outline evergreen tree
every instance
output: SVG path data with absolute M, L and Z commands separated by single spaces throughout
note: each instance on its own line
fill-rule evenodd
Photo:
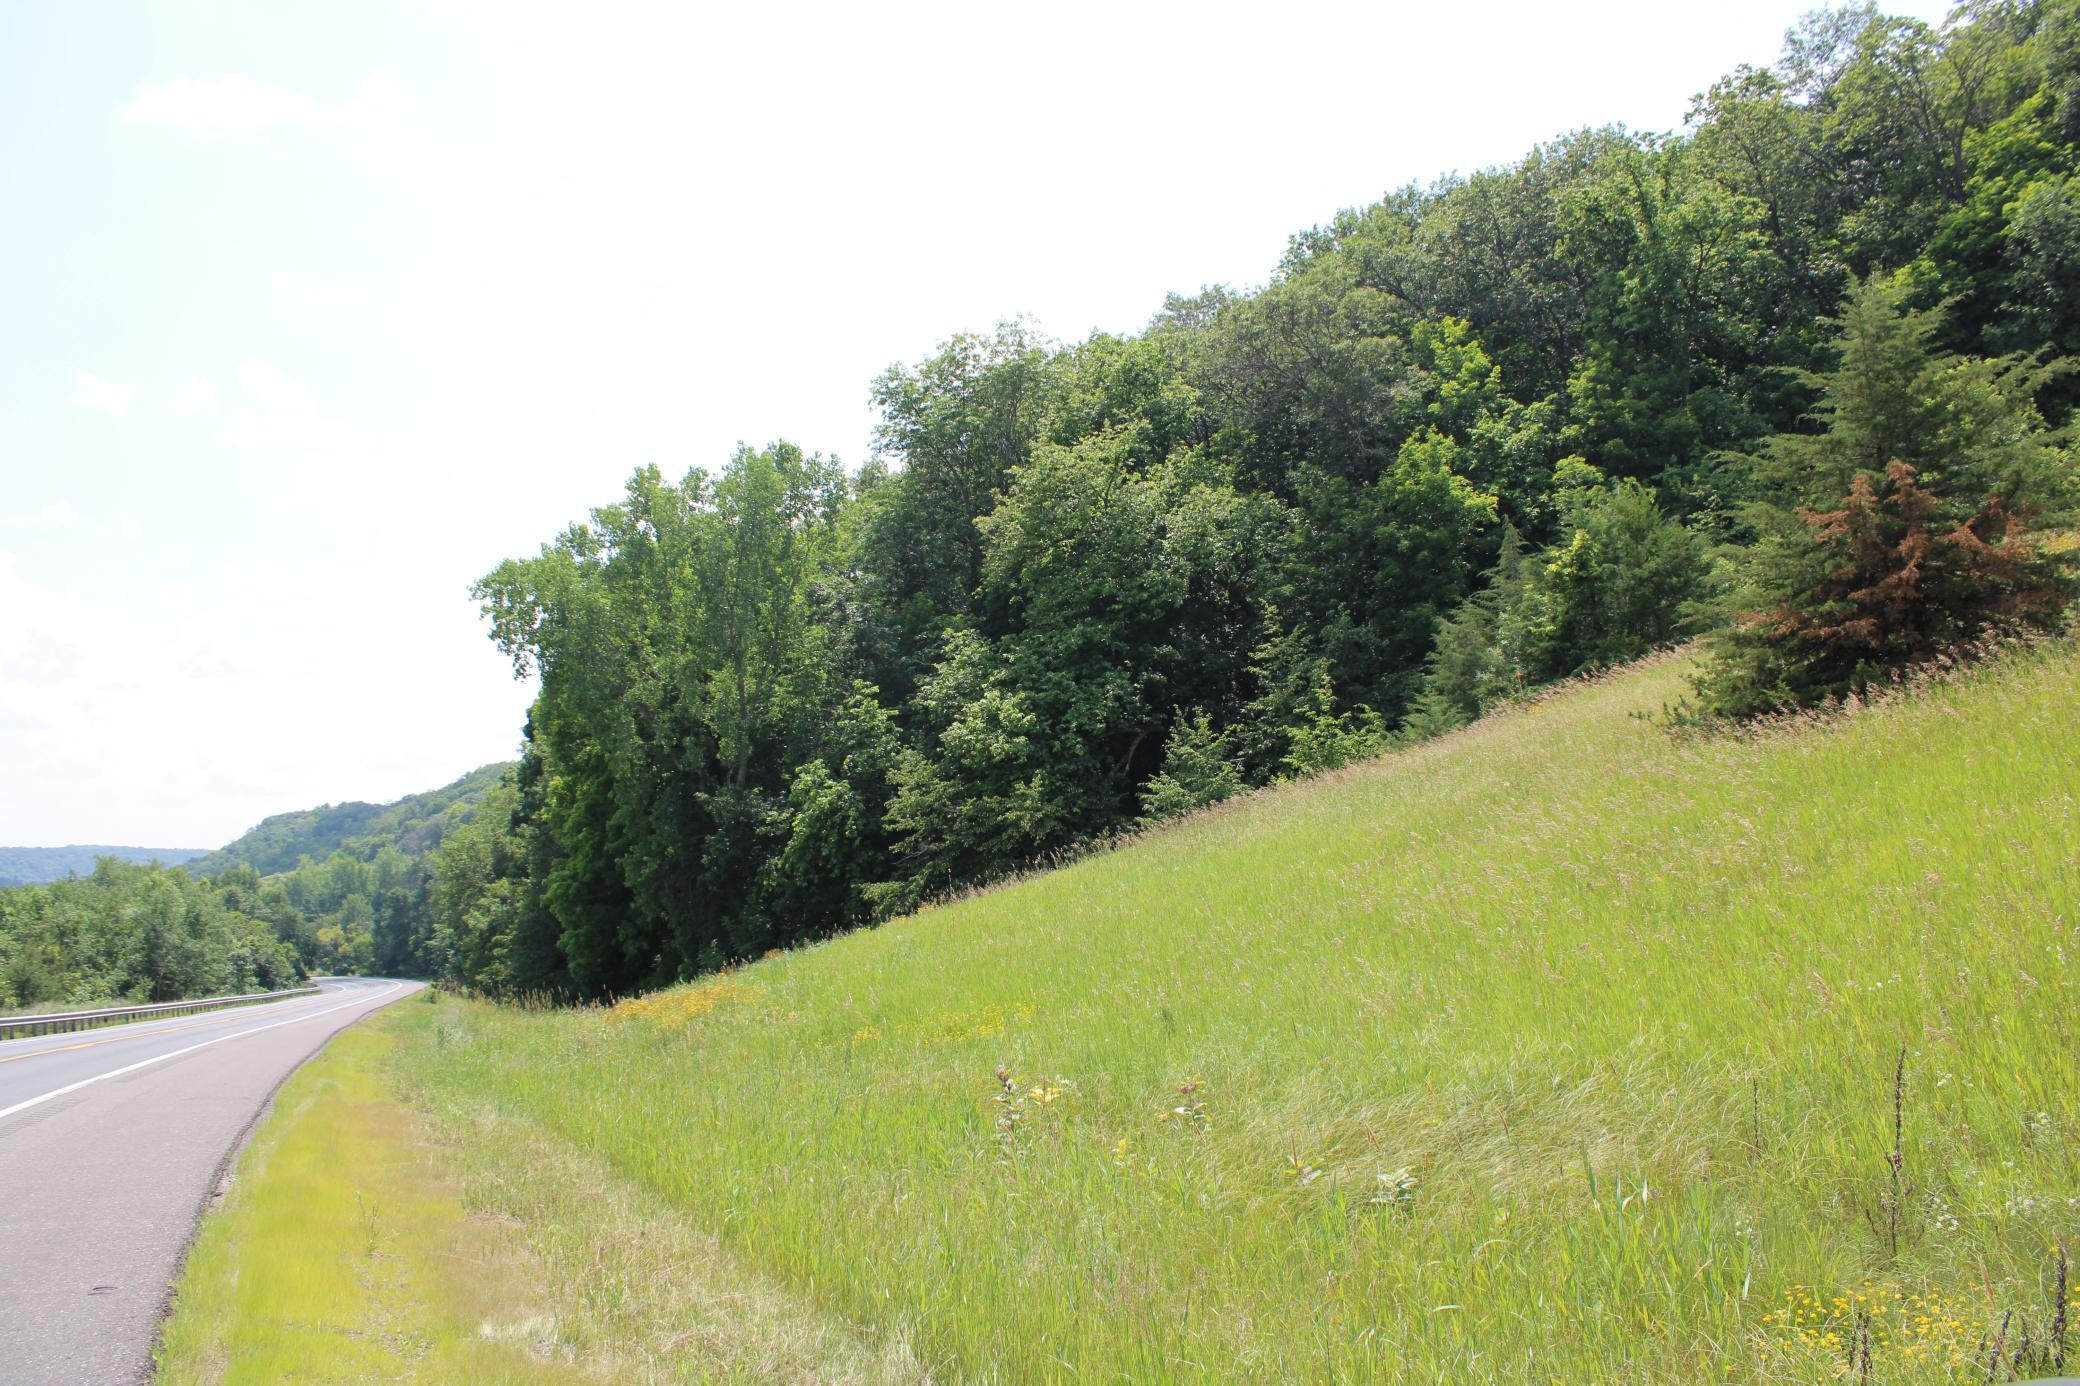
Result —
M 1878 278 L 1853 286 L 1838 321 L 1837 367 L 1811 379 L 1820 390 L 1815 433 L 1777 435 L 1753 462 L 1767 497 L 1750 511 L 1760 539 L 1749 556 L 1715 660 L 1700 686 L 1711 711 L 1738 716 L 1855 693 L 1938 659 L 2007 624 L 2047 626 L 2057 621 L 2073 591 L 2074 553 L 2045 543 L 2044 526 L 2067 515 L 2074 499 L 2074 468 L 2058 433 L 2046 427 L 2033 401 L 2064 365 L 2025 358 L 1964 358 L 1937 348 L 1941 312 L 1908 309 L 1903 282 Z
M 1233 796 L 1242 789 L 1242 780 L 1230 752 L 1229 737 L 1225 730 L 1216 730 L 1202 710 L 1173 731 L 1165 751 L 1161 769 L 1144 788 L 1141 798 L 1143 822 L 1152 823 L 1183 815 Z

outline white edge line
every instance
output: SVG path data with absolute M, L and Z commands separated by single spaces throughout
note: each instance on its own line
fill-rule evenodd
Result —
M 380 999 L 404 987 L 406 983 L 399 981 L 372 996 L 366 996 L 315 1011 L 209 1039 L 179 1049 L 89 1077 L 0 1109 L 0 1120 L 94 1084 L 180 1057 L 206 1047 L 256 1034 L 285 1025 L 297 1023 Z

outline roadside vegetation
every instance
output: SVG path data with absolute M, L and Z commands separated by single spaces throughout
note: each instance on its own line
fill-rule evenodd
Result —
M 2069 1249 L 2080 1212 L 2080 994 L 2067 956 L 2080 944 L 2080 652 L 2062 642 L 2021 648 L 1914 692 L 1726 734 L 1671 736 L 1657 716 L 1693 688 L 1694 656 L 1664 656 L 1317 780 L 1258 791 L 1064 868 L 617 1006 L 541 1009 L 456 1000 L 410 1005 L 394 1029 L 396 1088 L 443 1122 L 449 1170 L 499 1155 L 542 1196 L 513 1211 L 537 1227 L 596 1228 L 604 1195 L 569 1197 L 579 1172 L 640 1211 L 604 1254 L 575 1231 L 534 1233 L 544 1292 L 602 1296 L 633 1322 L 710 1271 L 629 1274 L 649 1235 L 712 1234 L 723 1271 L 864 1343 L 900 1342 L 936 1379 L 1950 1382 L 2048 1373 L 2071 1352 Z M 225 1219 L 196 1261 L 229 1277 L 247 1236 Z M 248 1300 L 193 1312 L 241 1320 L 267 1306 Z M 344 1221 L 309 1245 L 357 1246 Z
M 476 585 L 493 640 L 538 687 L 517 766 L 441 810 L 439 841 L 214 886 L 331 920 L 297 956 L 434 976 L 457 995 L 384 1016 L 287 1096 L 194 1257 L 167 1341 L 171 1379 L 264 1379 L 347 1361 L 365 1375 L 1086 1381 L 1987 1382 L 2072 1370 L 2080 1188 L 2080 653 L 2067 618 L 2080 568 L 2073 411 L 2080 389 L 2080 0 L 1973 0 L 1938 29 L 1855 6 L 1810 15 L 1773 69 L 1740 68 L 1698 98 L 1685 132 L 1574 131 L 1504 167 L 1396 192 L 1296 236 L 1265 287 L 1169 298 L 1142 333 L 1061 344 L 1013 322 L 884 373 L 875 453 L 855 470 L 782 440 L 674 478 L 646 466 L 620 497 Z
M 492 1223 L 465 1213 L 452 1175 L 439 1166 L 421 1119 L 391 1098 L 382 1065 L 397 1040 L 381 1021 L 350 1028 L 286 1083 L 252 1142 L 239 1157 L 228 1194 L 206 1222 L 190 1254 L 173 1313 L 163 1330 L 159 1379 L 166 1382 L 372 1381 L 416 1374 L 425 1381 L 552 1381 L 582 1379 L 533 1351 L 540 1301 L 524 1259 Z

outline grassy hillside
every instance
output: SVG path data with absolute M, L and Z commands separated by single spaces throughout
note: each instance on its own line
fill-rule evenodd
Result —
M 355 801 L 270 816 L 231 843 L 190 864 L 190 870 L 205 876 L 235 865 L 250 865 L 263 876 L 293 870 L 304 857 L 319 862 L 342 850 L 359 861 L 372 861 L 383 847 L 392 844 L 411 857 L 437 846 L 444 834 L 511 769 L 510 763 L 495 763 L 481 767 L 443 787 L 381 805 Z
M 99 845 L 74 845 L 54 848 L 0 847 L 0 887 L 48 883 L 73 875 L 86 875 L 92 872 L 98 857 L 109 856 L 125 862 L 141 864 L 155 862 L 169 866 L 178 865 L 207 854 L 207 848 L 173 849 Z
M 1868 1337 L 1872 1381 L 1984 1379 L 1990 1355 L 2046 1342 L 2057 1281 L 2050 1250 L 2080 1228 L 2080 992 L 2070 960 L 2080 906 L 2080 655 L 2056 646 L 1880 710 L 1741 739 L 1677 740 L 1643 717 L 1684 692 L 1687 664 L 1666 659 L 1321 781 L 1265 792 L 1060 871 L 610 1010 L 543 1013 L 470 1004 L 418 1009 L 398 1072 L 432 1110 L 550 1143 L 710 1231 L 748 1273 L 957 1379 L 1817 1380 L 1842 1374 Z M 544 1228 L 570 1215 L 545 1202 L 525 1213 Z

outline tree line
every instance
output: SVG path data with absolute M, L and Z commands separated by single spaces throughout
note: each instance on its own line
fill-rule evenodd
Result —
M 262 913 L 254 896 L 257 877 L 212 883 L 189 876 L 185 871 L 103 857 L 91 874 L 41 885 L 0 889 L 0 1010 L 135 1004 L 286 989 L 306 975 L 295 948 Z
M 2080 2 L 1978 0 L 1939 29 L 1856 6 L 1809 16 L 1773 68 L 1740 68 L 1699 97 L 1681 134 L 1579 130 L 1500 168 L 1402 190 L 1296 236 L 1266 288 L 1171 297 L 1142 333 L 1057 344 L 1023 322 L 956 338 L 876 381 L 877 444 L 857 472 L 785 442 L 741 450 L 717 471 L 637 470 L 620 499 L 477 584 L 494 641 L 539 685 L 519 765 L 431 858 L 418 964 L 485 991 L 579 997 L 630 992 L 871 921 L 1232 794 L 1447 730 L 1531 688 L 1704 632 L 1715 641 L 1696 699 L 1703 716 L 1744 716 L 1850 695 L 1952 654 L 1997 627 L 2056 624 L 2073 592 L 2070 352 L 2080 345 Z

